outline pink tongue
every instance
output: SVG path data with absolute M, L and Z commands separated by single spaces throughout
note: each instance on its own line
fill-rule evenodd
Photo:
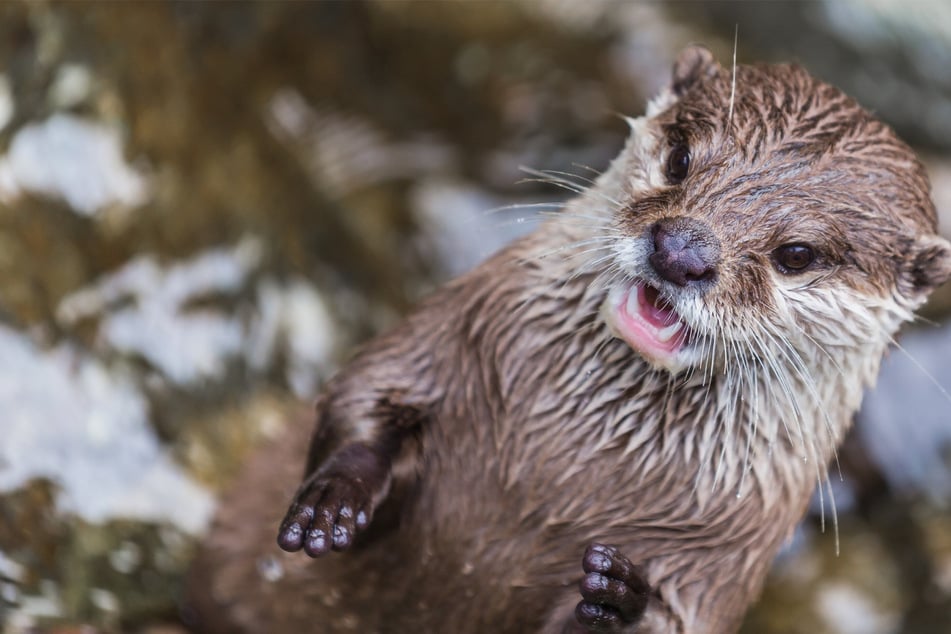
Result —
M 659 297 L 658 291 L 655 287 L 648 285 L 643 285 L 638 290 L 639 295 L 638 300 L 642 309 L 642 316 L 649 322 L 656 327 L 662 328 L 673 324 L 679 321 L 679 316 L 670 306 L 667 302 Z

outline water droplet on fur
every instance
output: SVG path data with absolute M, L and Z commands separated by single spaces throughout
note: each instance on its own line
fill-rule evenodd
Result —
M 341 629 L 356 630 L 360 624 L 359 618 L 354 613 L 348 613 L 341 616 L 336 622 L 340 630 Z
M 336 588 L 331 588 L 327 593 L 323 595 L 322 600 L 325 605 L 329 607 L 332 607 L 337 604 L 342 596 L 342 594 L 340 590 Z
M 257 563 L 257 568 L 258 572 L 263 579 L 268 582 L 275 582 L 279 580 L 283 577 L 284 573 L 283 567 L 279 561 L 273 556 L 266 556 L 259 559 Z

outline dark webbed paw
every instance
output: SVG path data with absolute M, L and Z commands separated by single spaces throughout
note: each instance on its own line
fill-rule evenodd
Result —
M 585 576 L 580 583 L 580 590 L 583 600 L 576 606 L 575 615 L 579 623 L 592 632 L 622 632 L 632 627 L 643 615 L 647 604 L 650 588 L 642 568 L 634 565 L 614 547 L 593 543 L 586 550 L 582 562 Z
M 319 471 L 305 482 L 279 528 L 278 543 L 282 549 L 292 552 L 303 549 L 310 557 L 319 557 L 333 550 L 340 551 L 348 549 L 353 543 L 355 536 L 370 524 L 375 499 L 388 484 L 388 464 L 379 454 L 366 447 L 355 445 L 340 452 L 326 468 Z
M 297 498 L 296 502 L 291 506 L 280 527 L 278 543 L 286 551 L 296 551 L 302 548 L 309 556 L 318 557 L 332 550 L 345 550 L 350 547 L 357 532 L 363 530 L 369 523 L 372 510 L 372 495 L 360 481 L 352 481 L 341 475 L 319 479 Z

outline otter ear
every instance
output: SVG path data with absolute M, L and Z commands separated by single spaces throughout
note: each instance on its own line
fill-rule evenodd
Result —
M 927 235 L 918 238 L 913 245 L 907 267 L 908 278 L 911 284 L 911 292 L 913 296 L 924 297 L 951 277 L 951 244 L 943 237 L 936 235 Z
M 715 60 L 712 53 L 704 47 L 695 44 L 683 50 L 678 56 L 673 66 L 672 83 L 672 90 L 678 97 L 682 96 L 694 85 L 699 81 L 715 76 L 722 68 Z

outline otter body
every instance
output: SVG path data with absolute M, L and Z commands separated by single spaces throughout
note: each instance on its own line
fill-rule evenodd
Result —
M 951 271 L 951 247 L 938 235 L 927 179 L 910 149 L 842 93 L 792 66 L 719 67 L 704 49 L 682 52 L 670 87 L 635 121 L 627 146 L 605 174 L 561 215 L 433 295 L 397 329 L 369 343 L 327 386 L 318 404 L 317 424 L 306 459 L 305 476 L 282 523 L 278 501 L 293 488 L 305 441 L 297 437 L 258 456 L 225 501 L 196 567 L 193 596 L 204 629 L 252 632 L 731 632 L 757 595 L 774 555 L 802 514 L 897 328 Z

